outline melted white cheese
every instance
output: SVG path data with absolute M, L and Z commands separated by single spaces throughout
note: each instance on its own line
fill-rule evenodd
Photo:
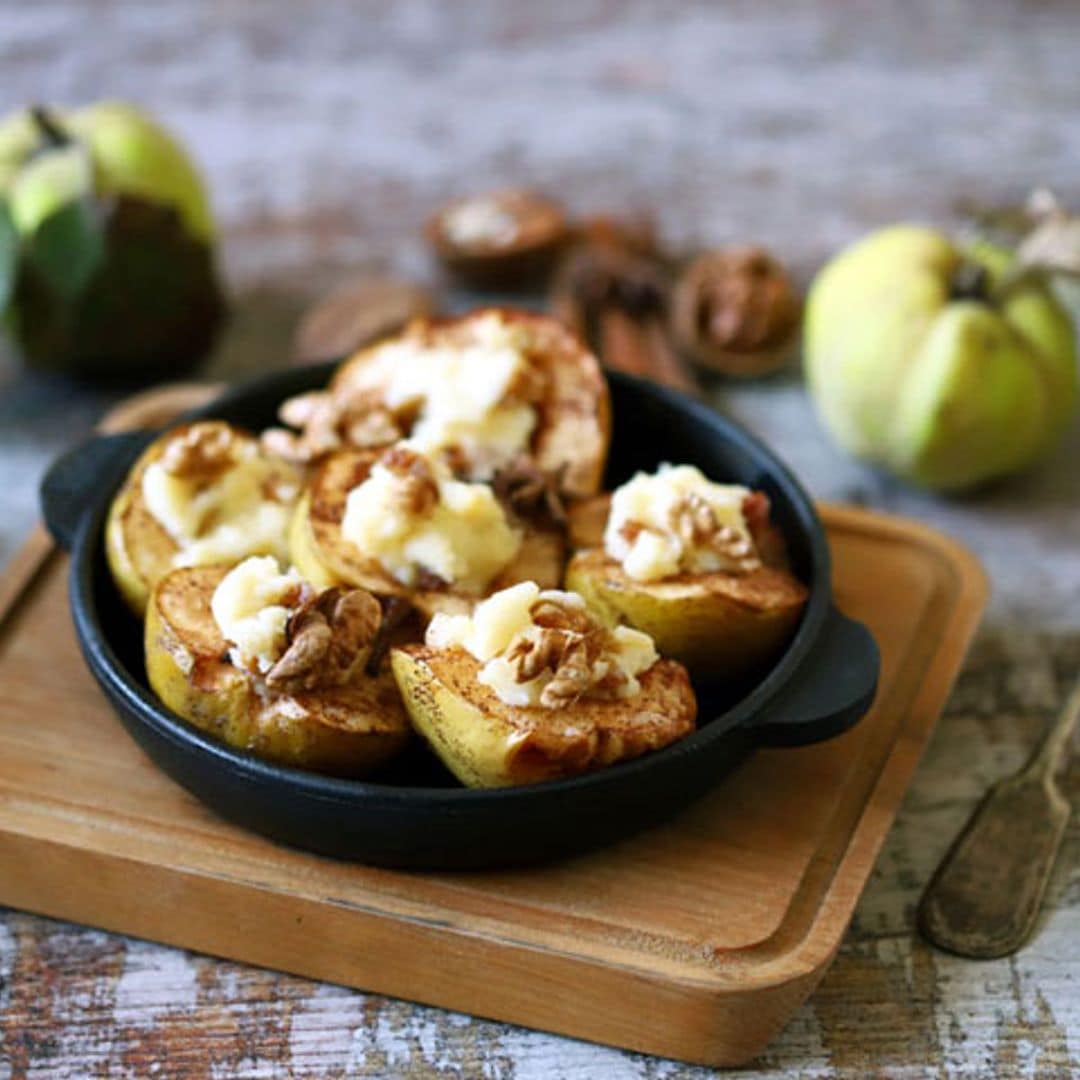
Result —
M 428 458 L 438 489 L 438 502 L 424 513 L 411 513 L 403 503 L 403 478 L 377 463 L 366 480 L 348 493 L 341 528 L 342 536 L 365 554 L 377 560 L 388 573 L 405 585 L 414 586 L 422 569 L 435 574 L 462 592 L 480 593 L 515 556 L 522 545 L 522 533 L 512 527 L 489 486 L 473 484 L 453 480 L 448 470 L 434 459 Z M 411 441 L 405 445 L 418 449 Z
M 298 493 L 297 484 L 281 480 L 282 467 L 261 457 L 254 443 L 241 443 L 236 449 L 236 463 L 208 483 L 172 474 L 157 460 L 143 470 L 142 493 L 146 507 L 179 547 L 173 561 L 175 567 L 235 562 L 251 554 L 272 554 L 284 561 L 289 560 L 287 534 L 293 501 Z M 267 497 L 267 485 L 272 484 L 276 498 Z
M 547 598 L 563 606 L 585 610 L 585 601 L 576 593 L 541 589 L 534 582 L 523 582 L 494 594 L 476 605 L 471 615 L 435 614 L 428 627 L 424 642 L 432 648 L 462 647 L 483 664 L 477 676 L 478 682 L 491 688 L 502 702 L 516 706 L 539 706 L 544 689 L 552 679 L 552 673 L 546 670 L 533 679 L 522 682 L 517 680 L 518 662 L 510 657 L 522 642 L 536 643 L 544 631 L 531 620 L 530 609 L 539 600 Z M 648 634 L 626 627 L 618 627 L 611 634 L 608 647 L 592 670 L 597 681 L 616 668 L 626 677 L 619 690 L 619 697 L 630 698 L 641 690 L 636 676 L 649 669 L 659 659 L 654 643 Z
M 211 602 L 211 611 L 222 635 L 230 645 L 230 658 L 236 666 L 264 673 L 270 670 L 284 652 L 286 641 L 286 624 L 291 610 L 281 601 L 295 597 L 303 581 L 294 569 L 281 573 L 276 559 L 271 556 L 247 558 L 226 574 L 215 590 Z
M 426 345 L 406 338 L 383 344 L 363 372 L 360 385 L 377 389 L 390 410 L 418 409 L 417 419 L 409 434 L 410 443 L 424 453 L 434 453 L 449 447 L 461 448 L 469 464 L 469 479 L 490 479 L 494 472 L 527 450 L 538 419 L 534 406 L 506 396 L 528 362 L 525 353 L 530 340 L 526 328 L 504 321 L 497 312 L 474 320 L 470 327 L 471 340 L 459 345 L 440 344 Z
M 681 573 L 701 573 L 737 569 L 737 564 L 712 547 L 689 543 L 673 529 L 673 517 L 680 503 L 695 494 L 710 508 L 719 526 L 729 526 L 741 536 L 751 539 L 742 507 L 750 491 L 744 486 L 716 484 L 710 481 L 695 466 L 662 464 L 655 474 L 639 473 L 614 492 L 604 535 L 604 547 L 607 554 L 620 563 L 628 576 L 639 581 L 654 581 Z M 628 539 L 628 533 L 636 529 L 636 536 Z

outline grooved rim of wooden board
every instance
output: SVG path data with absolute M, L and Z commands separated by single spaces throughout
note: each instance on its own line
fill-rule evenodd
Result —
M 738 1064 L 757 1054 L 810 992 L 833 957 L 986 603 L 986 580 L 974 558 L 957 544 L 918 523 L 852 509 L 825 507 L 821 510 L 833 545 L 838 605 L 872 625 L 884 653 L 880 696 L 863 724 L 830 743 L 794 750 L 762 750 L 676 821 L 600 852 L 545 868 L 496 874 L 411 874 L 343 864 L 282 848 L 220 821 L 155 769 L 126 737 L 78 659 L 66 606 L 64 563 L 39 530 L 0 580 L 0 814 L 0 903 L 245 961 L 656 1054 L 711 1064 Z M 190 407 L 210 391 L 182 387 L 126 408 L 125 424 L 164 419 L 171 403 Z

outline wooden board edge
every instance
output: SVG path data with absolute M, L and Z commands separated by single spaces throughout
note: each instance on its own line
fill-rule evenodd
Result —
M 873 528 L 878 518 L 898 536 L 935 552 L 956 576 L 957 599 L 940 636 L 946 647 L 936 653 L 904 724 L 894 741 L 821 900 L 817 914 L 798 945 L 753 971 L 745 988 L 756 994 L 787 986 L 797 996 L 788 1011 L 742 1058 L 724 1064 L 749 1065 L 786 1026 L 791 1014 L 813 993 L 833 962 L 881 850 L 890 833 L 915 772 L 925 752 L 978 629 L 990 594 L 990 583 L 982 564 L 968 548 L 937 530 L 902 517 L 826 504 L 820 507 L 828 527 Z M 916 731 L 911 727 L 919 716 L 928 718 Z
M 902 534 L 917 534 L 919 541 L 940 551 L 957 577 L 957 597 L 940 637 L 945 646 L 936 651 L 923 679 L 914 702 L 882 766 L 815 919 L 799 946 L 776 962 L 784 967 L 781 977 L 797 976 L 821 979 L 849 922 L 882 846 L 888 836 L 917 767 L 926 750 L 979 627 L 989 596 L 989 581 L 977 557 L 962 545 L 935 530 L 903 518 L 892 517 L 892 523 Z M 763 965 L 756 974 L 767 984 L 775 970 L 774 965 Z M 854 511 L 865 518 L 866 511 Z
M 44 526 L 39 522 L 0 573 L 0 633 L 5 622 L 15 611 L 21 601 L 57 550 L 54 542 Z
M 124 400 L 107 412 L 97 426 L 98 430 L 109 433 L 113 433 L 141 428 L 155 428 L 164 426 L 186 411 L 204 406 L 222 393 L 225 383 L 178 382 L 148 389 Z
M 813 940 L 825 898 L 844 885 L 844 859 L 867 810 L 871 806 L 899 742 L 910 742 L 918 733 L 912 729 L 917 717 L 926 717 L 920 739 L 927 741 L 948 694 L 946 686 L 939 701 L 926 701 L 926 683 L 938 666 L 956 678 L 969 644 L 966 638 L 953 665 L 945 652 L 927 648 L 923 665 L 914 651 L 904 663 L 920 671 L 919 679 L 907 698 L 895 703 L 879 695 L 873 708 L 886 709 L 896 717 L 880 742 L 877 756 L 870 745 L 862 752 L 870 758 L 864 763 L 872 768 L 860 799 L 839 803 L 824 835 L 837 838 L 819 852 L 809 864 L 787 914 L 768 937 L 723 954 L 727 965 L 735 964 L 739 981 L 769 986 L 778 978 L 820 976 L 829 960 L 828 943 L 795 970 L 790 965 L 808 940 Z M 976 627 L 986 602 L 989 583 L 978 559 L 968 549 L 940 531 L 902 517 L 833 504 L 819 504 L 826 529 L 852 534 L 864 533 L 877 542 L 893 543 L 922 552 L 939 574 L 939 584 L 931 601 L 945 616 L 935 621 L 936 638 L 946 650 L 961 625 L 956 622 L 957 613 L 970 610 Z M 905 692 L 903 670 L 899 670 L 883 689 L 890 694 Z M 899 807 L 899 801 L 889 809 L 881 838 L 889 832 Z M 865 877 L 857 883 L 856 899 L 865 884 Z
M 855 531 L 879 534 L 886 529 L 898 542 L 906 542 L 934 553 L 935 557 L 947 564 L 957 577 L 959 594 L 978 605 L 978 618 L 986 606 L 991 590 L 990 580 L 980 560 L 970 548 L 944 532 L 909 517 L 837 503 L 821 502 L 817 505 L 826 528 L 838 527 Z
M 469 949 L 447 946 L 447 928 L 438 922 L 392 916 L 375 909 L 280 893 L 248 884 L 239 893 L 228 879 L 102 854 L 62 842 L 0 832 L 0 902 L 10 906 L 231 960 L 631 1050 L 704 1065 L 735 1065 L 757 1054 L 813 987 L 792 982 L 747 993 L 738 987 L 717 995 L 657 973 L 594 963 L 587 958 L 516 943 L 474 938 Z M 208 910 L 218 913 L 213 921 L 186 914 Z

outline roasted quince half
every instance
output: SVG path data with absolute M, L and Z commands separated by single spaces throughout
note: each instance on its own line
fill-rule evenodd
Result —
M 339 775 L 360 775 L 385 762 L 405 745 L 411 729 L 385 655 L 385 632 L 389 626 L 379 602 L 365 590 L 336 587 L 318 592 L 292 571 L 281 573 L 273 556 L 251 557 L 232 568 L 218 565 L 180 568 L 167 573 L 152 591 L 145 626 L 145 659 L 149 683 L 165 705 L 198 728 L 235 747 L 276 762 Z
M 567 587 L 583 595 L 591 608 L 610 624 L 630 625 L 651 635 L 661 653 L 683 662 L 697 679 L 724 679 L 755 674 L 778 655 L 797 627 L 808 596 L 807 588 L 789 571 L 783 536 L 769 521 L 768 497 L 741 486 L 711 483 L 696 467 L 663 465 L 653 474 L 639 473 L 606 499 L 583 505 L 571 525 L 571 538 L 587 548 L 571 557 L 566 576 Z
M 138 460 L 112 503 L 106 527 L 106 550 L 109 567 L 124 599 L 139 616 L 144 612 L 151 589 L 165 574 L 177 567 L 236 563 L 252 554 L 273 554 L 286 561 L 288 554 L 288 530 L 293 508 L 301 489 L 302 477 L 297 467 L 263 451 L 254 435 L 220 421 L 201 421 L 172 429 L 151 444 Z
M 264 444 L 281 456 L 307 465 L 340 448 L 369 449 L 388 446 L 406 438 L 423 453 L 442 458 L 459 479 L 487 482 L 528 468 L 550 479 L 562 497 L 577 498 L 597 493 L 600 487 L 610 438 L 610 398 L 597 359 L 557 319 L 510 309 L 484 309 L 457 318 L 416 320 L 401 334 L 359 351 L 338 369 L 328 388 L 286 400 L 279 412 L 285 427 L 264 432 Z
M 296 511 L 290 534 L 292 561 L 309 580 L 322 585 L 345 583 L 383 595 L 407 597 L 426 616 L 438 611 L 467 612 L 481 597 L 517 581 L 533 580 L 551 588 L 560 584 L 565 560 L 565 542 L 562 530 L 537 524 L 517 515 L 490 485 L 457 480 L 440 457 L 423 453 L 407 441 L 385 450 L 339 450 L 330 456 L 316 469 Z
M 471 615 L 435 615 L 427 629 L 424 643 L 391 649 L 391 665 L 413 724 L 443 762 L 466 786 L 501 787 L 566 777 L 625 761 L 674 743 L 694 730 L 697 706 L 686 668 L 672 660 L 660 659 L 649 636 L 626 627 L 605 628 L 591 615 L 580 596 L 523 582 L 495 594 L 478 604 Z

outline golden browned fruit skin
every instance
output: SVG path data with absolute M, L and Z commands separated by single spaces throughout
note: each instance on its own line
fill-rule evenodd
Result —
M 146 467 L 162 455 L 164 440 L 158 440 L 149 447 L 135 464 L 110 507 L 105 534 L 107 562 L 117 587 L 128 606 L 138 615 L 144 614 L 151 587 L 172 568 L 172 561 L 178 550 L 177 544 L 146 507 L 142 497 L 142 480 Z
M 469 787 L 505 787 L 570 776 L 618 763 L 671 744 L 694 730 L 697 705 L 685 668 L 670 660 L 660 660 L 639 677 L 642 690 L 632 698 L 612 701 L 581 701 L 561 709 L 507 706 L 491 689 L 475 681 L 481 664 L 461 648 L 435 650 L 421 644 L 392 650 L 392 667 L 413 724 L 455 776 Z
M 350 776 L 361 775 L 384 763 L 405 746 L 411 729 L 388 664 L 374 677 L 362 677 L 345 686 L 264 697 L 250 675 L 227 662 L 227 642 L 222 638 L 210 610 L 210 599 L 229 568 L 213 566 L 176 570 L 165 576 L 153 590 L 146 614 L 145 657 L 148 681 L 164 704 L 193 725 L 237 749 L 246 750 L 268 760 L 327 773 Z
M 681 576 L 654 582 L 635 581 L 601 549 L 593 549 L 576 553 L 567 567 L 566 588 L 579 592 L 593 611 L 610 625 L 625 624 L 651 635 L 659 652 L 683 663 L 697 677 L 736 677 L 757 671 L 779 654 L 796 629 L 808 596 L 806 588 L 788 572 L 767 565 L 745 574 L 717 573 Z
M 290 522 L 289 535 L 289 550 L 292 563 L 303 578 L 318 588 L 326 588 L 345 583 L 345 579 L 336 574 L 321 560 L 315 544 L 310 513 L 310 490 L 305 490 L 298 501 Z
M 382 450 L 340 450 L 331 455 L 317 469 L 304 496 L 300 499 L 290 530 L 290 556 L 304 577 L 318 585 L 343 583 L 360 587 L 381 595 L 407 596 L 423 614 L 469 612 L 479 596 L 459 594 L 451 587 L 409 588 L 390 575 L 377 560 L 366 556 L 340 533 L 349 491 L 365 480 Z M 523 525 L 525 540 L 516 557 L 488 586 L 487 594 L 526 580 L 534 580 L 543 588 L 556 588 L 561 581 L 565 562 L 565 542 L 560 532 Z

